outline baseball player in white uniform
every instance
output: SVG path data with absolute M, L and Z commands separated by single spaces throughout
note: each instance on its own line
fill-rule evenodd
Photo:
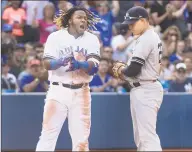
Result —
M 139 151 L 162 151 L 160 140 L 156 132 L 156 124 L 158 111 L 162 103 L 163 97 L 163 89 L 158 79 L 160 72 L 160 63 L 162 51 L 162 44 L 158 34 L 154 32 L 154 29 L 150 27 L 148 19 L 148 14 L 146 10 L 142 7 L 137 6 L 133 7 L 127 11 L 123 24 L 127 24 L 133 35 L 137 37 L 135 41 L 135 45 L 133 48 L 132 56 L 127 66 L 125 67 L 121 67 L 117 72 L 122 76 L 128 81 L 131 88 L 130 95 L 132 122 L 133 120 L 134 137 L 135 143 Z
M 61 13 L 59 17 L 55 19 L 57 24 L 61 29 L 53 33 L 49 36 L 45 45 L 44 56 L 44 66 L 49 72 L 49 76 L 50 86 L 46 96 L 44 109 L 42 129 L 41 135 L 37 144 L 36 151 L 54 151 L 55 149 L 57 140 L 62 127 L 62 126 L 68 116 L 68 124 L 69 130 L 72 140 L 72 151 L 88 151 L 89 147 L 88 140 L 90 132 L 91 120 L 91 98 L 89 84 L 93 76 L 97 71 L 100 55 L 100 44 L 98 38 L 86 30 L 90 27 L 94 27 L 93 23 L 96 23 L 97 19 L 93 14 L 84 8 L 77 7 L 73 7 L 65 13 Z

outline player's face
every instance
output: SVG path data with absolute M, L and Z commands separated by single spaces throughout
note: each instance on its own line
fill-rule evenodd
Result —
M 85 31 L 86 29 L 87 31 L 87 16 L 85 12 L 81 10 L 77 10 L 79 11 L 75 11 L 73 15 L 71 20 L 69 22 L 70 26 L 79 34 L 83 34 Z
M 133 24 L 129 25 L 129 29 L 133 34 L 134 35 L 138 35 L 142 34 L 147 27 L 147 25 L 148 25 L 146 20 L 145 19 L 141 19 L 139 20 Z

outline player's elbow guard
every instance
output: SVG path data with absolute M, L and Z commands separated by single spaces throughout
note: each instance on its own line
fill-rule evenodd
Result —
M 138 75 L 141 71 L 142 65 L 135 62 L 131 62 L 130 66 L 129 66 L 125 69 L 122 71 L 125 76 L 130 77 L 134 77 Z
M 89 75 L 93 75 L 97 73 L 98 71 L 98 66 L 94 66 L 96 67 L 93 67 L 89 73 Z
M 89 75 L 95 75 L 93 74 L 97 73 L 98 69 L 98 63 L 93 61 L 89 61 L 91 60 L 87 61 L 83 61 L 83 62 L 76 61 L 75 60 L 76 64 L 72 64 L 77 66 L 76 69 L 82 69 L 86 70 Z
M 87 61 L 89 64 L 89 68 L 88 73 L 89 75 L 93 75 L 97 73 L 98 72 L 98 68 L 100 59 L 100 57 L 96 58 L 94 57 L 90 57 L 92 58 L 87 59 Z
M 98 71 L 98 63 L 94 62 L 93 61 L 94 64 L 88 73 L 89 75 L 93 75 L 97 73 Z

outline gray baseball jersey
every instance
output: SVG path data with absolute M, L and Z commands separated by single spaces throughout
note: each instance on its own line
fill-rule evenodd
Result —
M 139 38 L 135 40 L 135 45 L 133 46 L 132 53 L 133 53 L 131 59 L 130 58 L 129 63 L 132 62 L 137 62 L 143 65 L 141 71 L 141 73 L 133 79 L 132 79 L 133 81 L 152 80 L 158 79 L 160 72 L 160 63 L 162 52 L 162 44 L 160 39 L 158 35 L 154 30 L 155 29 L 149 29 L 139 37 Z

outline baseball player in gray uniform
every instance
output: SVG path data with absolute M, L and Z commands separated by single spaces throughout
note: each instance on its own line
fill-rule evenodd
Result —
M 127 66 L 122 66 L 117 70 L 120 77 L 125 79 L 128 81 L 131 88 L 130 95 L 131 112 L 133 124 L 134 133 L 134 137 L 135 143 L 139 151 L 162 151 L 160 140 L 156 132 L 156 127 L 157 115 L 163 99 L 163 90 L 162 86 L 158 80 L 157 80 L 159 76 L 161 67 L 160 63 L 161 59 L 162 49 L 162 44 L 160 39 L 157 33 L 155 33 L 153 28 L 149 24 L 147 11 L 142 7 L 136 6 L 128 10 L 125 16 L 125 20 L 122 24 L 127 24 L 135 37 L 136 35 L 135 44 L 132 50 L 132 56 Z

